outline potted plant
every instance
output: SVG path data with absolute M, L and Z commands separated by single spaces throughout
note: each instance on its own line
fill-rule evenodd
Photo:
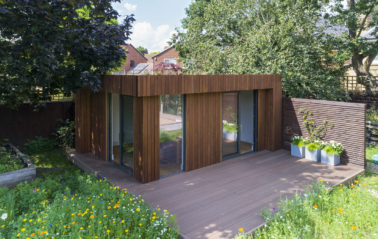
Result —
M 305 158 L 309 160 L 317 162 L 320 161 L 321 155 L 321 150 L 324 146 L 324 144 L 323 142 L 319 140 L 314 140 L 316 141 L 310 142 L 310 143 L 306 145 L 305 154 Z
M 325 164 L 332 165 L 336 165 L 340 164 L 340 157 L 341 155 L 344 151 L 342 144 L 334 141 L 330 141 L 330 142 L 325 145 L 325 146 L 321 151 L 321 162 Z
M 293 136 L 291 140 L 291 156 L 302 158 L 305 156 L 305 139 L 301 136 Z
M 237 133 L 238 129 L 237 128 L 237 124 L 226 122 L 228 121 L 223 120 L 223 138 L 228 140 L 235 141 L 237 140 Z

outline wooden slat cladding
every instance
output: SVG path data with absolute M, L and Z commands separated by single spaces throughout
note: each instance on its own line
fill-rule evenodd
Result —
M 130 75 L 107 75 L 103 77 L 103 89 L 108 92 L 136 96 L 140 97 L 145 96 L 153 96 L 169 94 L 184 94 L 207 93 L 224 92 L 259 89 L 271 89 L 281 87 L 281 75 L 271 74 L 273 75 L 142 75 L 138 76 Z
M 74 95 L 75 107 L 75 147 L 77 152 L 81 153 L 85 153 L 90 152 L 90 147 L 91 143 L 90 136 L 90 112 L 91 108 L 90 101 L 90 96 L 91 92 L 90 89 L 82 88 Z
M 192 94 L 186 95 L 186 110 L 185 133 L 186 139 L 185 144 L 186 148 L 185 153 L 186 157 L 185 158 L 186 165 L 185 167 L 187 171 L 196 169 L 220 162 L 222 158 L 222 113 L 221 109 L 222 101 L 222 93 L 208 93 L 206 94 Z
M 302 108 L 304 108 L 313 112 L 315 120 L 320 124 L 325 119 L 334 124 L 334 127 L 327 134 L 325 141 L 333 140 L 342 143 L 345 149 L 345 153 L 342 155 L 341 162 L 345 164 L 348 163 L 361 167 L 366 167 L 365 156 L 365 138 L 366 134 L 365 130 L 365 115 L 366 105 L 359 103 L 334 102 L 330 101 L 289 98 L 283 98 L 283 137 L 284 147 L 289 149 L 290 145 L 290 138 L 294 135 L 302 135 L 307 136 L 307 132 L 304 126 L 302 118 L 298 111 Z
M 107 143 L 107 100 L 105 92 L 93 93 L 90 89 L 82 88 L 75 95 L 75 113 L 76 135 L 75 141 L 76 149 L 79 153 L 84 153 L 91 152 L 98 157 L 106 161 Z
M 159 136 L 159 115 L 160 97 L 156 96 L 151 97 L 135 97 L 134 100 L 134 177 L 144 183 L 146 183 L 160 178 L 160 159 Z

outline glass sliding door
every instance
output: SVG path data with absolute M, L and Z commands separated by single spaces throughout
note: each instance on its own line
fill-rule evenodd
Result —
M 160 106 L 160 176 L 164 176 L 182 171 L 184 170 L 183 165 L 183 122 L 183 114 L 184 110 L 183 95 L 161 95 Z
M 134 130 L 133 107 L 133 97 L 129 96 L 121 95 L 121 132 L 122 130 L 121 139 L 122 144 L 121 157 L 121 165 L 124 166 L 132 172 L 134 165 L 133 155 L 134 149 Z
M 224 93 L 223 96 L 222 110 L 223 126 L 223 139 L 222 143 L 223 149 L 223 157 L 238 153 L 238 93 Z
M 223 148 L 223 158 L 255 151 L 256 145 L 256 128 L 257 122 L 256 118 L 257 114 L 257 101 L 255 91 L 242 91 L 240 92 L 224 93 L 223 96 L 222 106 L 223 128 L 222 146 Z
M 109 97 L 109 160 L 119 166 L 123 169 L 130 174 L 132 174 L 134 165 L 133 162 L 133 141 L 134 137 L 133 112 L 133 97 L 116 94 L 110 94 Z

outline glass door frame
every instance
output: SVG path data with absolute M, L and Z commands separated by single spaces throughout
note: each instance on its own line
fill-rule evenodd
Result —
M 223 92 L 222 95 L 222 105 L 221 110 L 222 115 L 221 126 L 223 132 L 223 111 L 224 110 L 223 105 L 223 94 L 232 93 L 237 93 L 237 152 L 235 153 L 229 154 L 224 156 L 223 153 L 223 133 L 222 134 L 222 161 L 241 156 L 241 155 L 245 155 L 253 153 L 257 151 L 258 142 L 257 138 L 258 134 L 257 130 L 258 120 L 258 90 L 251 90 L 253 93 L 253 139 L 254 141 L 252 150 L 248 152 L 244 153 L 240 153 L 240 92 L 242 91 L 237 91 Z
M 128 174 L 132 176 L 133 176 L 134 172 L 135 171 L 131 168 L 123 164 L 123 128 L 124 130 L 123 121 L 123 115 L 124 95 L 119 94 L 120 99 L 119 100 L 119 121 L 120 127 L 119 131 L 120 151 L 120 162 L 119 164 L 112 159 L 113 153 L 113 148 L 112 150 L 113 144 L 113 123 L 112 125 L 113 119 L 113 110 L 112 93 L 108 93 L 108 126 L 108 153 L 108 161 L 110 162 Z M 133 118 L 135 110 L 133 107 Z M 134 154 L 133 156 L 133 162 L 134 160 Z M 135 100 L 133 96 L 133 101 Z

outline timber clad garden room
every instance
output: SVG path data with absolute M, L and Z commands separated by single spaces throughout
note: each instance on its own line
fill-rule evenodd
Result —
M 97 158 L 111 162 L 121 168 L 126 173 L 135 177 L 138 181 L 145 183 L 184 171 L 189 171 L 218 163 L 231 158 L 264 150 L 274 151 L 281 148 L 282 98 L 281 75 L 153 75 L 149 76 L 109 75 L 102 78 L 103 87 L 100 92 L 94 93 L 85 87 L 75 94 L 76 147 L 77 153 L 91 153 Z

